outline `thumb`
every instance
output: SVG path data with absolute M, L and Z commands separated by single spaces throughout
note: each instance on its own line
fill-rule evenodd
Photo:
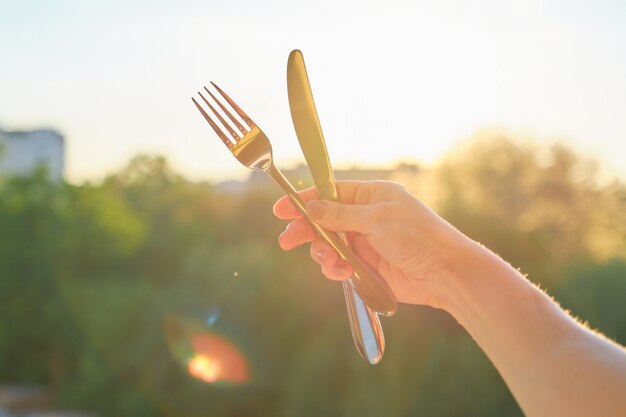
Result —
M 323 200 L 309 200 L 306 205 L 307 214 L 317 223 L 324 228 L 333 231 L 341 231 L 345 232 L 352 231 L 365 234 L 371 229 L 371 218 L 372 206 L 368 205 L 357 205 L 345 204 Z

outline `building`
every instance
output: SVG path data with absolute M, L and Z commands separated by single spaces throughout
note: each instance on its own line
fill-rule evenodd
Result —
M 52 130 L 17 131 L 11 132 L 0 129 L 0 175 L 28 175 L 40 166 L 44 166 L 51 181 L 58 182 L 63 181 L 65 160 L 64 153 L 64 139 L 60 134 Z

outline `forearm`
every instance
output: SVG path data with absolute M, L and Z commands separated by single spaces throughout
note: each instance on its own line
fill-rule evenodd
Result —
M 573 319 L 545 294 L 509 265 L 484 248 L 472 242 L 467 242 L 461 264 L 457 262 L 457 271 L 451 275 L 449 297 L 445 300 L 446 308 L 466 329 L 478 343 L 497 368 L 525 413 L 530 416 L 611 416 L 626 415 L 626 353 L 623 348 L 585 328 Z

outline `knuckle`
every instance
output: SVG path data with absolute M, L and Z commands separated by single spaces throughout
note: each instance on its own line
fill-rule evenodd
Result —
M 406 194 L 407 192 L 405 186 L 401 184 L 396 182 L 386 181 L 386 188 L 391 195 L 395 195 Z
M 384 180 L 376 180 L 371 182 L 372 186 L 373 194 L 375 200 L 382 201 L 391 201 L 401 197 L 404 195 L 408 194 L 408 192 L 404 186 L 398 183 L 390 181 Z
M 335 205 L 329 205 L 327 213 L 327 217 L 332 221 L 339 223 L 343 223 L 346 219 L 346 215 L 345 210 L 341 209 L 339 206 Z
M 392 187 L 396 194 L 407 194 L 408 192 L 408 191 L 404 185 L 397 183 L 392 183 Z

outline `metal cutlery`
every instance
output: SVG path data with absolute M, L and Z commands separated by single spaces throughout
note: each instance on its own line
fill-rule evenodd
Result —
M 309 81 L 303 56 L 300 50 L 294 50 L 289 54 L 287 69 L 288 96 L 292 118 L 297 137 L 318 191 L 320 198 L 338 202 L 339 197 L 332 169 Z M 350 326 L 354 342 L 361 357 L 371 364 L 376 364 L 381 361 L 384 353 L 385 343 L 383 331 L 378 315 L 367 306 L 356 292 L 351 278 L 342 282 Z M 338 234 L 347 246 L 351 247 L 349 236 L 345 233 Z
M 274 163 L 272 155 L 272 148 L 268 138 L 261 130 L 231 98 L 215 84 L 211 82 L 214 88 L 229 106 L 247 126 L 246 128 L 228 109 L 226 105 L 204 86 L 205 90 L 232 123 L 239 130 L 240 134 L 229 124 L 202 93 L 197 93 L 219 123 L 214 120 L 195 98 L 191 98 L 197 108 L 219 137 L 240 163 L 251 169 L 262 171 L 271 176 L 276 183 L 288 194 L 293 203 L 311 225 L 318 235 L 326 241 L 338 252 L 340 256 L 352 265 L 355 273 L 352 283 L 356 291 L 363 300 L 373 311 L 388 316 L 393 315 L 397 309 L 397 302 L 391 290 L 384 279 L 372 268 L 349 248 L 335 233 L 326 231 L 311 219 L 306 211 L 305 204 L 293 187 Z

